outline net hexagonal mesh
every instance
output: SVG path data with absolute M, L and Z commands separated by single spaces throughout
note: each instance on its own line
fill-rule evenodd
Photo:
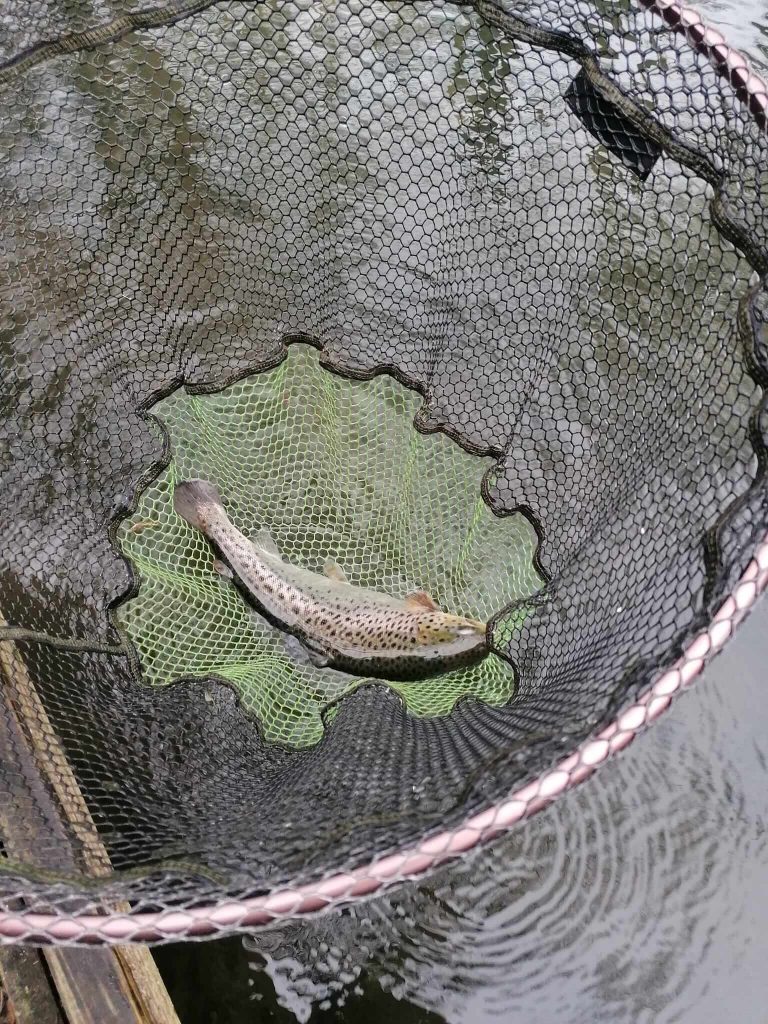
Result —
M 523 516 L 495 520 L 478 490 L 485 461 L 466 454 L 442 434 L 421 435 L 412 428 L 420 400 L 390 377 L 380 376 L 369 382 L 345 382 L 321 369 L 315 350 L 292 345 L 287 360 L 274 371 L 240 381 L 214 396 L 187 396 L 177 391 L 154 409 L 171 437 L 172 461 L 117 532 L 118 543 L 142 579 L 137 596 L 119 607 L 117 620 L 138 649 L 144 681 L 165 686 L 185 676 L 217 677 L 231 682 L 246 710 L 256 716 L 266 740 L 296 747 L 313 745 L 323 736 L 323 714 L 367 680 L 296 659 L 286 635 L 257 614 L 236 587 L 217 578 L 210 544 L 174 514 L 172 494 L 175 481 L 196 478 L 215 480 L 227 498 L 232 519 L 248 535 L 267 528 L 285 559 L 322 571 L 324 559 L 331 551 L 352 584 L 404 595 L 425 585 L 444 607 L 460 609 L 483 621 L 534 591 L 541 581 L 533 566 L 537 535 Z M 508 662 L 494 656 L 474 666 L 419 680 L 390 683 L 413 715 L 447 715 L 461 698 L 471 696 L 494 705 L 505 705 L 514 694 L 514 672 Z
M 710 618 L 768 527 L 766 472 L 766 144 L 763 108 L 653 12 L 628 1 L 333 2 L 121 4 L 6 5 L 0 70 L 3 414 L 0 743 L 0 910 L 183 909 L 314 882 L 455 825 L 553 764 L 617 714 Z M 375 681 L 300 663 L 232 585 L 213 573 L 211 548 L 172 512 L 171 487 L 191 475 L 214 481 L 246 534 L 268 526 L 288 561 L 318 570 L 330 554 L 354 582 L 399 595 L 424 586 L 449 610 L 489 620 L 490 654 L 478 667 L 410 684 Z

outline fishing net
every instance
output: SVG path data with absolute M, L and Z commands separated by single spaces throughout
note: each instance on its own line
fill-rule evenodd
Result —
M 711 622 L 768 531 L 765 314 L 768 257 L 766 88 L 693 13 L 668 3 L 524 0 L 433 2 L 235 3 L 192 0 L 141 7 L 117 1 L 96 5 L 5 4 L 0 61 L 0 280 L 3 380 L 1 521 L 0 906 L 3 939 L 110 937 L 93 925 L 58 932 L 50 921 L 125 915 L 122 940 L 209 932 L 215 906 L 311 889 L 452 830 L 551 768 L 612 723 Z M 477 666 L 413 683 L 366 679 L 307 663 L 214 566 L 211 545 L 172 511 L 173 485 L 196 476 L 217 484 L 234 524 L 250 536 L 267 527 L 287 561 L 319 572 L 330 555 L 354 583 L 399 596 L 423 587 L 448 611 L 487 620 L 491 653 Z M 245 919 L 235 911 L 214 927 L 237 928 Z M 269 915 L 291 913 L 294 903 L 275 899 Z M 346 895 L 330 886 L 314 908 Z
M 333 553 L 352 584 L 404 595 L 424 585 L 442 604 L 486 621 L 501 609 L 533 592 L 540 581 L 533 564 L 537 536 L 522 515 L 496 521 L 481 498 L 478 482 L 489 461 L 468 456 L 442 434 L 425 437 L 412 428 L 420 400 L 388 376 L 352 385 L 321 370 L 315 350 L 294 346 L 278 369 L 240 382 L 214 396 L 192 397 L 177 391 L 154 409 L 172 438 L 172 463 L 142 497 L 136 512 L 119 528 L 118 541 L 142 580 L 137 596 L 118 609 L 118 620 L 138 649 L 145 681 L 164 686 L 186 676 L 215 676 L 231 681 L 246 708 L 261 722 L 264 739 L 296 746 L 309 746 L 323 737 L 322 714 L 366 680 L 297 660 L 285 636 L 252 610 L 235 587 L 217 580 L 210 545 L 174 514 L 172 500 L 174 481 L 200 477 L 215 480 L 229 500 L 231 518 L 248 536 L 267 528 L 285 559 L 323 571 L 324 554 Z M 506 704 L 514 693 L 514 671 L 502 658 L 487 658 L 478 665 L 422 680 L 390 684 L 414 715 L 448 714 L 461 697 L 472 696 L 495 705 Z

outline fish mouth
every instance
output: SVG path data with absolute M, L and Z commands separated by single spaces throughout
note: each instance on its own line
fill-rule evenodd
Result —
M 463 619 L 458 629 L 458 634 L 465 637 L 469 636 L 485 638 L 487 630 L 487 623 L 472 619 Z

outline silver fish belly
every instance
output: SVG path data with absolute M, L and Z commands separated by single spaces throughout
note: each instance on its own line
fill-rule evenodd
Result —
M 255 603 L 275 625 L 296 637 L 315 663 L 355 674 L 394 680 L 420 679 L 477 663 L 488 654 L 485 623 L 443 612 L 424 591 L 412 594 L 403 599 L 348 583 L 341 569 L 329 559 L 324 575 L 284 562 L 270 535 L 262 532 L 251 542 L 230 521 L 217 490 L 205 481 L 195 480 L 178 484 L 174 493 L 174 506 L 179 515 L 211 540 Z

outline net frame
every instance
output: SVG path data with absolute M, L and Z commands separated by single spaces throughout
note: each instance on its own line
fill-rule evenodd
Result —
M 268 895 L 237 901 L 223 901 L 192 909 L 134 913 L 112 913 L 72 915 L 0 911 L 0 943 L 118 944 L 211 936 L 260 927 L 366 898 L 384 887 L 419 876 L 495 838 L 549 805 L 554 799 L 588 779 L 602 765 L 624 749 L 673 704 L 673 700 L 699 677 L 707 663 L 722 650 L 768 585 L 768 533 L 757 545 L 745 570 L 709 623 L 686 647 L 680 659 L 659 674 L 637 700 L 558 763 L 502 800 L 466 818 L 460 825 L 348 872 L 333 874 L 311 885 L 282 888 Z M 674 32 L 683 34 L 693 49 L 710 61 L 719 75 L 728 81 L 762 132 L 768 134 L 768 86 L 739 51 L 729 46 L 722 33 L 708 25 L 697 9 L 673 0 L 631 0 L 634 7 L 654 13 Z
M 532 781 L 481 812 L 468 817 L 460 826 L 351 871 L 329 876 L 319 883 L 276 891 L 270 895 L 183 910 L 128 914 L 67 916 L 36 913 L 0 913 L 0 943 L 61 943 L 74 944 L 150 942 L 219 936 L 238 931 L 249 931 L 290 919 L 329 910 L 369 897 L 386 887 L 418 877 L 485 844 L 546 808 L 558 797 L 586 781 L 596 770 L 629 746 L 633 740 L 669 709 L 673 702 L 699 678 L 708 662 L 720 652 L 768 586 L 768 539 L 766 535 L 734 589 L 712 619 L 711 625 L 691 642 L 680 659 L 653 682 L 639 699 L 570 755 Z

